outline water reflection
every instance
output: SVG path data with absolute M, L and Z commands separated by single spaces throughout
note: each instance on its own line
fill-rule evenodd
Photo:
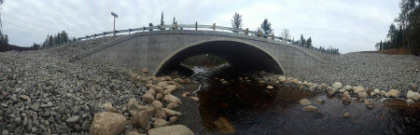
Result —
M 200 99 L 200 113 L 203 123 L 208 130 L 217 133 L 233 133 L 227 131 L 233 131 L 238 134 L 339 134 L 420 134 L 420 104 L 416 104 L 408 106 L 403 100 L 387 100 L 383 102 L 374 100 L 372 101 L 373 109 L 368 109 L 363 102 L 356 99 L 349 105 L 343 105 L 341 101 L 341 97 L 328 97 L 324 95 L 316 95 L 307 91 L 300 90 L 292 85 L 288 84 L 284 84 L 267 81 L 261 84 L 261 80 L 249 79 L 249 81 L 232 76 L 228 77 L 220 76 L 230 83 L 227 85 L 223 85 L 220 80 L 210 79 L 206 82 L 208 85 L 205 90 L 198 91 L 198 95 Z M 305 106 L 298 104 L 298 100 L 305 98 L 311 101 L 313 105 L 320 109 L 318 112 L 307 112 L 302 109 Z M 350 114 L 350 118 L 344 118 L 343 114 L 347 112 Z M 273 85 L 274 89 L 271 90 L 267 89 L 267 85 Z M 324 104 L 315 102 L 318 100 L 325 100 Z M 220 129 L 221 125 L 226 127 Z M 230 123 L 232 127 L 229 127 Z

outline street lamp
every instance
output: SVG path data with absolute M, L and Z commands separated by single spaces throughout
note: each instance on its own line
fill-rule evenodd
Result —
M 114 30 L 113 28 L 114 32 L 114 37 L 116 35 L 115 28 L 115 19 L 118 18 L 118 15 L 113 12 L 111 12 L 111 14 L 114 18 Z

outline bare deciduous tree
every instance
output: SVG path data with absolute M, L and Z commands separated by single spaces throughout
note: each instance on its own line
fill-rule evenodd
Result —
M 282 35 L 283 39 L 283 41 L 287 41 L 286 42 L 288 41 L 286 40 L 290 38 L 290 34 L 288 29 L 284 29 L 281 35 Z

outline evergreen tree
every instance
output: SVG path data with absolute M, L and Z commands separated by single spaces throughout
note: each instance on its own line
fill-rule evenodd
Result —
M 233 16 L 233 19 L 231 20 L 232 28 L 237 29 L 241 29 L 243 24 L 242 23 L 242 15 L 241 15 L 237 13 L 236 12 Z M 235 31 L 233 32 L 238 33 L 238 31 Z
M 153 31 L 153 27 L 152 29 L 153 25 L 152 23 L 149 23 L 149 31 Z
M 306 41 L 302 33 L 300 39 L 301 46 L 306 46 L 305 43 L 306 45 Z
M 271 23 L 267 21 L 269 20 L 267 19 L 265 19 L 261 25 L 261 28 L 263 32 L 263 34 L 267 34 L 267 35 L 272 33 L 273 31 L 271 27 Z M 267 38 L 267 36 L 264 36 L 264 38 Z
M 308 47 L 312 47 L 312 41 L 311 37 L 309 37 L 306 42 L 306 43 Z
M 161 16 L 161 21 L 160 26 L 164 26 L 165 25 L 164 20 L 164 13 L 162 11 Z M 161 30 L 165 30 L 165 28 L 161 28 Z
M 47 47 L 53 47 L 54 43 L 52 42 L 54 42 L 53 37 L 54 36 L 50 35 L 48 45 Z

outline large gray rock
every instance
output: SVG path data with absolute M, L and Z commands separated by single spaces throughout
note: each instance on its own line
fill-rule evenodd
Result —
M 175 125 L 171 126 L 168 126 L 156 128 L 151 129 L 148 131 L 148 135 L 194 135 L 194 134 L 190 129 L 183 125 Z

